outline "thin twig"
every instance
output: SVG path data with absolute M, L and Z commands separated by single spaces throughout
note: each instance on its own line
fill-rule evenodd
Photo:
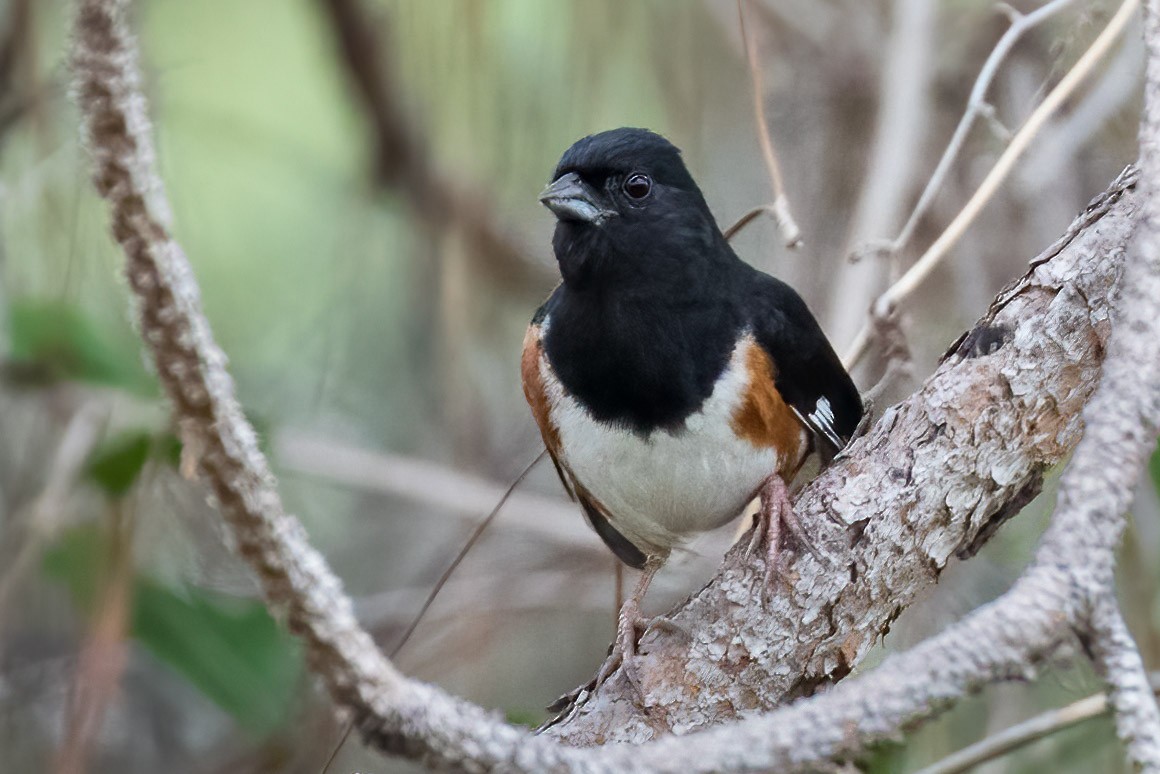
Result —
M 1049 711 L 990 736 L 914 773 L 917 774 L 960 774 L 982 764 L 1012 752 L 1031 743 L 1093 718 L 1106 714 L 1109 708 L 1105 694 L 1097 694 L 1082 699 L 1064 707 Z
M 937 165 L 907 221 L 893 242 L 888 243 L 888 251 L 895 254 L 903 250 L 909 243 L 921 219 L 926 213 L 942 186 L 978 117 L 986 117 L 993 112 L 986 100 L 986 95 L 1001 64 L 1019 39 L 1027 32 L 1071 4 L 1075 0 L 1054 0 L 1026 15 L 1010 9 L 1006 14 L 1011 20 L 1011 24 L 989 55 L 980 71 L 968 98 L 967 107 Z
M 787 247 L 796 248 L 802 244 L 801 232 L 792 215 L 781 172 L 764 107 L 764 92 L 763 75 L 758 56 L 756 42 L 749 39 L 746 23 L 744 5 L 749 0 L 737 0 L 737 5 L 741 36 L 753 88 L 753 102 L 759 143 L 774 195 L 774 203 L 753 209 L 727 230 L 726 235 L 727 240 L 764 211 L 772 215 Z
M 275 456 L 283 470 L 394 497 L 400 497 L 472 520 L 503 497 L 505 484 L 430 461 L 354 445 L 340 440 L 293 431 L 284 431 L 273 436 Z M 541 495 L 533 492 L 515 492 L 505 505 L 504 528 L 523 530 L 557 544 L 569 545 L 569 550 L 605 556 L 607 551 L 576 516 L 575 508 L 562 497 Z
M 99 582 L 99 602 L 79 656 L 66 716 L 66 731 L 54 765 L 55 774 L 81 774 L 88 770 L 88 760 L 101 728 L 106 711 L 124 674 L 128 657 L 127 633 L 130 622 L 133 568 L 132 551 L 133 511 L 125 499 L 119 498 L 109 504 L 109 522 L 106 564 Z
M 962 774 L 976 767 L 1078 724 L 1107 714 L 1110 710 L 1106 693 L 1099 693 L 1078 700 L 1064 707 L 1048 711 L 989 736 L 913 773 L 915 774 Z M 1160 671 L 1150 674 L 1150 682 L 1153 693 L 1160 689 Z
M 931 274 L 991 199 L 1022 154 L 1055 111 L 1069 98 L 1103 58 L 1128 24 L 1139 4 L 1139 0 L 1124 0 L 1119 9 L 1083 55 L 1024 123 L 974 194 L 952 222 L 908 271 L 873 303 L 871 314 L 880 318 L 889 318 L 900 303 L 910 296 Z M 842 359 L 848 370 L 857 365 L 866 353 L 874 336 L 871 321 L 866 321 Z
M 1146 58 L 1143 40 L 1135 35 L 1127 35 L 1116 54 L 1102 70 L 1101 75 L 1071 109 L 1051 124 L 1021 164 L 1017 179 L 1021 195 L 1030 199 L 1042 191 L 1056 186 L 1062 177 L 1074 174 L 1065 163 L 1090 144 L 1113 117 L 1123 114 L 1131 103 L 1138 99 Z
M 480 521 L 452 561 L 438 579 L 421 607 L 390 653 L 390 659 L 396 659 L 409 640 L 438 595 L 469 552 L 474 547 L 516 489 L 539 462 L 543 460 L 547 453 L 546 449 L 536 456 L 511 483 L 500 499 L 489 513 Z
M 451 562 L 438 579 L 394 647 L 388 656 L 394 661 L 406 645 L 441 591 L 467 555 L 477 543 L 516 489 L 525 479 L 531 471 L 547 454 L 546 448 L 536 456 L 510 484 L 499 500 L 492 509 L 477 525 Z M 348 738 L 354 726 L 353 721 L 348 721 L 343 733 L 328 757 L 321 774 L 327 774 L 336 757 Z
M 734 236 L 746 227 L 759 216 L 766 213 L 772 214 L 772 210 L 771 205 L 765 204 L 756 206 L 750 209 L 743 214 L 732 224 L 723 230 L 723 235 L 727 241 L 731 240 Z

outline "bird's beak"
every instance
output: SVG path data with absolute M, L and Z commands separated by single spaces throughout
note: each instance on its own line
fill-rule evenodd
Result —
M 616 213 L 598 205 L 596 193 L 573 171 L 558 178 L 545 188 L 538 200 L 554 213 L 560 221 L 580 221 L 598 225 Z

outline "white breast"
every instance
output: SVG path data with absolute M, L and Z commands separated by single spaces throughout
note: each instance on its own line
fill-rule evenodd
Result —
M 732 426 L 733 417 L 745 394 L 749 378 L 744 355 L 749 343 L 745 338 L 734 350 L 728 365 L 701 410 L 687 418 L 684 427 L 677 431 L 656 431 L 645 437 L 622 427 L 596 421 L 562 386 L 544 357 L 540 365 L 552 421 L 560 434 L 562 463 L 605 508 L 615 528 L 643 550 L 664 555 L 687 535 L 715 528 L 738 515 L 768 475 L 778 468 L 779 458 L 775 449 L 758 447 L 736 435 Z

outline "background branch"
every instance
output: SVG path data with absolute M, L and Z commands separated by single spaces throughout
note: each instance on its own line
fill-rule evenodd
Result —
M 1081 58 L 1032 113 L 1018 131 L 977 189 L 955 218 L 914 264 L 873 303 L 871 315 L 883 320 L 892 318 L 899 305 L 915 292 L 947 255 L 995 194 L 1020 157 L 1050 117 L 1073 93 L 1105 56 L 1126 27 L 1138 8 L 1139 0 L 1124 0 L 1114 16 Z M 868 319 L 855 337 L 843 361 L 849 369 L 858 364 L 866 352 L 873 337 L 874 323 Z
M 774 197 L 772 204 L 750 210 L 725 232 L 726 238 L 730 238 L 752 221 L 757 214 L 768 212 L 774 219 L 785 245 L 790 248 L 799 247 L 802 241 L 801 232 L 792 215 L 764 106 L 765 97 L 763 69 L 759 61 L 757 42 L 752 39 L 745 20 L 745 5 L 749 0 L 738 0 L 737 5 L 741 38 L 753 88 L 753 100 L 756 126 L 761 153 L 769 176 Z
M 1047 712 L 988 737 L 941 760 L 914 773 L 916 774 L 961 774 L 1040 739 L 1102 715 L 1109 711 L 1106 695 L 1097 693 L 1061 708 Z
M 888 253 L 895 254 L 903 250 L 910 243 L 919 222 L 926 214 L 945 181 L 977 118 L 994 111 L 985 98 L 1000 66 L 1016 43 L 1024 34 L 1068 6 L 1074 0 L 1052 0 L 1028 14 L 1023 14 L 1011 9 L 1011 24 L 989 55 L 980 71 L 969 95 L 967 107 L 937 165 L 905 224 L 897 236 L 887 247 Z
M 331 23 L 339 54 L 361 103 L 370 120 L 374 137 L 376 179 L 383 185 L 396 188 L 405 195 L 413 210 L 434 235 L 450 228 L 461 232 L 465 243 L 489 268 L 488 275 L 500 284 L 541 292 L 555 281 L 554 267 L 532 255 L 531 251 L 515 237 L 512 230 L 499 224 L 483 193 L 469 191 L 460 183 L 439 170 L 420 134 L 413 129 L 402 108 L 397 85 L 393 82 L 387 36 L 377 34 L 377 23 L 358 0 L 320 0 Z

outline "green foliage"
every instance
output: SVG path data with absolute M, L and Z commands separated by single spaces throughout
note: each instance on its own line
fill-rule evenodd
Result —
M 149 458 L 153 440 L 149 434 L 144 432 L 135 432 L 123 435 L 107 441 L 96 449 L 88 461 L 86 469 L 86 476 L 112 497 L 117 498 L 124 496 L 129 490 L 140 474 Z
M 65 584 L 78 607 L 89 611 L 94 605 L 99 581 L 106 576 L 107 550 L 107 535 L 94 524 L 88 524 L 67 530 L 46 553 L 43 560 L 44 573 L 49 577 Z
M 152 579 L 139 576 L 134 585 L 132 633 L 152 654 L 176 670 L 247 729 L 262 735 L 279 728 L 287 718 L 301 673 L 301 654 L 296 642 L 274 620 L 261 602 L 228 597 L 200 589 L 186 589 L 181 595 Z
M 540 725 L 545 719 L 545 715 L 542 710 L 522 709 L 508 709 L 504 712 L 506 721 L 512 724 L 524 726 L 528 728 L 534 728 Z
M 906 759 L 907 745 L 894 741 L 885 741 L 870 746 L 857 761 L 858 770 L 866 774 L 896 774 L 906 769 Z
M 72 380 L 112 386 L 151 396 L 156 394 L 156 385 L 141 365 L 137 351 L 130 345 L 121 345 L 75 307 L 63 302 L 23 299 L 12 302 L 9 322 L 10 338 L 9 372 L 24 381 L 38 383 Z
M 88 478 L 112 498 L 123 497 L 137 480 L 151 458 L 164 464 L 175 468 L 179 467 L 182 447 L 179 439 L 171 432 L 153 434 L 143 430 L 125 432 L 102 443 L 93 453 L 87 463 L 85 473 Z
M 266 735 L 285 724 L 302 674 L 302 655 L 294 639 L 278 625 L 261 603 L 196 588 L 175 590 L 140 571 L 133 576 L 130 636 L 158 659 L 190 682 L 247 730 L 257 735 Z M 68 531 L 45 555 L 44 568 L 48 576 L 66 585 L 79 608 L 92 610 L 99 579 L 104 576 L 109 535 L 91 523 Z
M 176 469 L 180 467 L 181 456 L 182 452 L 182 444 L 179 438 L 174 434 L 170 432 L 165 432 L 154 439 L 154 452 L 156 457 L 166 464 Z

